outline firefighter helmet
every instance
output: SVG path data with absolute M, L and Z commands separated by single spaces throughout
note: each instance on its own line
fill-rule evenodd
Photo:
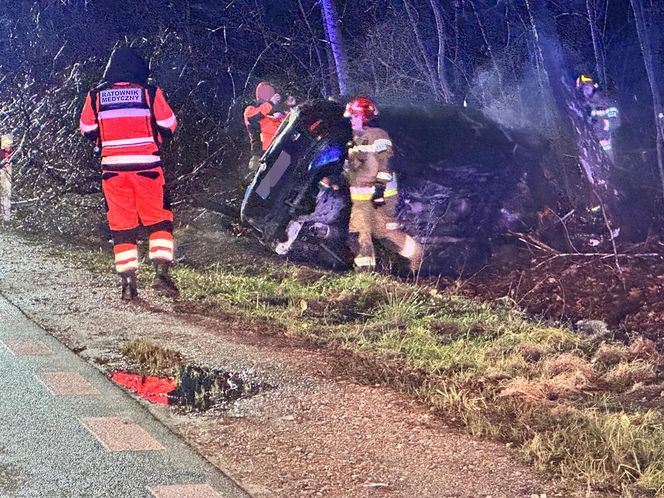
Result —
M 355 115 L 360 115 L 365 125 L 377 117 L 379 113 L 377 108 L 373 101 L 366 97 L 357 97 L 348 103 L 343 117 L 349 118 Z
M 591 85 L 595 90 L 599 87 L 598 83 L 596 83 L 591 75 L 587 74 L 582 74 L 577 78 L 576 83 L 576 88 L 579 89 L 586 85 Z

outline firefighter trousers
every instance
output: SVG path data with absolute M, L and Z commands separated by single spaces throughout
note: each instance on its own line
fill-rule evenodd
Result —
M 609 131 L 601 131 L 597 132 L 597 136 L 600 147 L 613 163 L 615 160 L 615 153 L 613 148 L 613 144 L 612 135 Z
M 9 164 L 4 166 L 0 165 L 0 213 L 4 222 L 11 222 L 11 201 L 12 179 L 12 168 Z
M 371 270 L 375 268 L 376 262 L 373 240 L 378 240 L 384 243 L 390 248 L 409 261 L 411 271 L 418 271 L 422 260 L 422 247 L 417 241 L 403 231 L 395 215 L 395 203 L 389 202 L 385 205 L 376 208 L 371 200 L 353 200 L 352 205 L 349 228 L 351 240 L 351 249 L 353 253 L 356 270 Z
M 108 222 L 113 235 L 116 270 L 120 273 L 134 272 L 138 267 L 138 252 L 137 243 L 138 229 L 140 225 L 146 227 L 149 233 L 149 257 L 152 262 L 169 263 L 173 261 L 174 252 L 173 229 L 173 212 L 166 207 L 164 190 L 165 182 L 162 167 L 138 171 L 104 171 L 102 177 L 102 186 L 108 208 L 107 215 Z

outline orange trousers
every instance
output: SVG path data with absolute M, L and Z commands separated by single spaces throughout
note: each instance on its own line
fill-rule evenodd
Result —
M 102 187 L 108 208 L 107 215 L 109 226 L 113 234 L 116 269 L 120 274 L 138 269 L 137 230 L 141 224 L 149 230 L 150 261 L 173 262 L 174 245 L 173 240 L 173 212 L 165 206 L 164 186 L 165 182 L 162 167 L 158 167 L 147 170 L 137 171 L 104 171 L 102 177 Z

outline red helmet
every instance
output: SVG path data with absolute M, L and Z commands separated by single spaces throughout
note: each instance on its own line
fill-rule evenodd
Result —
M 366 124 L 376 118 L 379 113 L 377 108 L 373 101 L 366 97 L 357 97 L 348 103 L 344 115 L 345 117 L 349 118 L 355 115 L 359 115 L 362 116 L 363 123 Z

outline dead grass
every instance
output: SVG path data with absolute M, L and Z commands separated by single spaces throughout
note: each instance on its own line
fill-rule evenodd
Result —
M 596 376 L 595 371 L 591 363 L 576 354 L 570 353 L 561 353 L 545 360 L 542 366 L 542 373 L 545 377 L 556 378 L 566 376 L 577 378 L 580 384 L 587 386 L 591 386 Z
M 554 463 L 563 477 L 583 480 L 591 484 L 598 482 L 598 478 L 602 477 L 608 482 L 616 482 L 616 478 L 624 483 L 638 483 L 652 490 L 660 491 L 664 483 L 657 478 L 661 473 L 664 456 L 664 432 L 662 432 L 662 414 L 651 411 L 635 414 L 623 412 L 609 413 L 596 410 L 558 415 L 551 412 L 541 412 L 533 413 L 531 419 L 538 417 L 535 427 L 543 425 L 551 429 L 540 432 L 522 445 L 522 451 L 539 467 L 546 468 L 550 463 Z M 579 448 L 583 448 L 584 459 L 579 459 Z
M 177 375 L 183 364 L 183 359 L 180 353 L 164 347 L 144 339 L 139 339 L 126 342 L 121 345 L 120 351 L 129 363 L 133 372 L 142 375 L 152 375 L 173 377 Z
M 656 366 L 643 360 L 633 360 L 635 361 L 622 362 L 611 368 L 604 376 L 605 381 L 615 390 L 620 391 L 624 391 L 638 384 L 643 384 L 655 382 L 657 375 Z
M 601 365 L 609 367 L 616 365 L 624 361 L 628 361 L 629 357 L 629 351 L 627 347 L 621 344 L 614 344 L 602 343 L 594 354 L 593 360 Z
M 656 345 L 652 340 L 641 337 L 637 337 L 629 346 L 629 353 L 631 358 L 645 361 L 654 366 L 660 365 L 661 361 L 661 357 L 657 350 Z
M 594 344 L 568 330 L 528 321 L 518 310 L 506 305 L 494 306 L 379 276 L 312 274 L 311 270 L 285 277 L 282 269 L 279 280 L 266 275 L 251 278 L 230 294 L 232 305 L 287 323 L 288 334 L 297 335 L 367 355 L 401 365 L 403 379 L 397 381 L 393 374 L 386 382 L 408 392 L 463 424 L 472 433 L 511 442 L 538 468 L 549 469 L 569 479 L 580 479 L 592 486 L 615 488 L 635 483 L 652 490 L 664 489 L 664 450 L 659 448 L 664 419 L 660 413 L 605 405 L 605 394 L 656 381 L 660 358 L 650 341 L 637 340 L 628 347 L 615 343 Z M 248 295 L 259 295 L 271 286 L 291 303 L 287 307 L 258 305 Z M 428 380 L 410 386 L 405 380 L 408 371 L 419 372 Z M 192 274 L 193 282 L 202 277 Z M 236 279 L 250 278 L 236 275 Z

